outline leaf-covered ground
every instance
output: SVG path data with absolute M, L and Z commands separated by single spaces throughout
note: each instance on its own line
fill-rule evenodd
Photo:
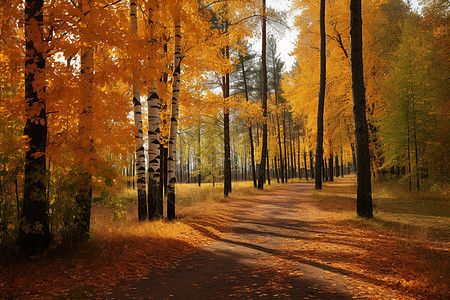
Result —
M 183 212 L 184 217 L 175 222 L 149 222 L 142 224 L 130 221 L 103 234 L 98 233 L 92 241 L 70 254 L 46 258 L 39 262 L 29 262 L 1 268 L 1 296 L 9 298 L 80 297 L 134 299 L 213 299 L 236 298 L 250 299 L 269 298 L 292 299 L 345 299 L 358 298 L 381 299 L 445 299 L 448 295 L 449 276 L 448 233 L 445 226 L 441 226 L 438 237 L 434 235 L 435 223 L 425 227 L 426 221 L 412 225 L 392 218 L 392 211 L 385 210 L 380 206 L 383 199 L 375 197 L 378 212 L 373 222 L 354 218 L 354 178 L 350 177 L 326 184 L 322 192 L 314 192 L 312 184 L 298 183 L 274 187 L 265 191 L 232 197 L 226 200 L 200 203 Z M 417 219 L 427 220 L 427 214 L 418 214 L 410 209 Z M 444 225 L 448 223 L 448 215 L 442 214 L 438 216 Z M 401 209 L 408 214 L 408 208 L 405 203 Z M 448 207 L 440 203 L 443 210 Z

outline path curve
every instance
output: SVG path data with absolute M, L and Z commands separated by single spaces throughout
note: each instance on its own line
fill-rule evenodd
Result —
M 307 183 L 285 185 L 271 189 L 249 200 L 233 200 L 228 203 L 238 221 L 232 224 L 230 232 L 218 236 L 209 233 L 216 241 L 203 247 L 201 251 L 193 256 L 183 260 L 173 271 L 161 275 L 151 274 L 137 282 L 130 283 L 125 290 L 112 292 L 108 299 L 223 299 L 239 298 L 244 299 L 352 299 L 359 298 L 352 286 L 363 282 L 349 281 L 346 275 L 335 271 L 332 266 L 308 261 L 297 261 L 283 256 L 283 249 L 293 243 L 301 243 L 312 234 L 322 234 L 315 229 L 314 208 L 303 199 L 311 199 L 312 184 Z M 200 226 L 194 229 L 202 230 Z

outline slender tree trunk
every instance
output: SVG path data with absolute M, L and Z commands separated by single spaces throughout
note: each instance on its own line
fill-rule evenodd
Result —
M 276 155 L 273 159 L 273 163 L 275 170 L 275 174 L 277 179 L 277 183 L 279 183 L 280 182 L 278 170 L 277 165 L 277 159 Z
M 356 172 L 357 168 L 356 157 L 356 153 L 354 145 L 354 143 L 351 143 L 350 146 L 351 146 L 352 158 L 352 172 Z
M 137 131 L 136 140 L 137 145 L 136 150 L 136 167 L 138 195 L 138 218 L 141 222 L 147 219 L 147 207 L 146 184 L 146 175 L 144 146 L 143 133 L 143 128 L 140 97 L 140 89 L 139 70 L 135 69 L 133 72 L 133 92 L 134 114 L 135 126 Z M 132 33 L 137 36 L 137 5 L 135 0 L 130 1 L 130 18 Z
M 279 152 L 280 158 L 280 168 L 281 182 L 284 183 L 285 181 L 284 176 L 285 174 L 284 169 L 283 156 L 281 138 L 281 132 L 279 118 L 278 112 L 276 117 L 277 121 L 278 137 Z M 277 106 L 278 106 L 277 94 L 276 96 Z
M 51 239 L 48 220 L 48 204 L 46 200 L 46 183 L 47 179 L 46 160 L 47 127 L 46 102 L 40 93 L 45 92 L 45 82 L 44 73 L 46 62 L 43 54 L 45 50 L 43 22 L 43 0 L 25 0 L 25 38 L 26 44 L 25 71 L 25 95 L 27 116 L 24 134 L 30 138 L 29 147 L 25 157 L 24 188 L 21 227 L 20 225 L 18 243 L 24 255 L 31 256 L 47 249 Z M 40 230 L 32 229 L 37 224 Z
M 340 175 L 339 158 L 339 155 L 337 154 L 335 157 L 335 173 L 336 177 L 339 177 Z
M 323 125 L 324 103 L 325 98 L 326 76 L 326 44 L 325 21 L 325 0 L 321 0 L 320 7 L 320 29 L 321 43 L 320 54 L 321 62 L 320 85 L 318 106 L 317 127 L 316 159 L 315 176 L 315 189 L 322 189 L 322 178 L 321 173 L 323 166 L 322 167 L 323 159 Z
M 358 216 L 369 218 L 373 217 L 371 182 L 369 142 L 369 137 L 366 116 L 366 105 L 364 79 L 363 72 L 362 37 L 361 0 L 351 0 L 350 5 L 350 25 L 351 47 L 351 65 L 352 83 L 353 107 L 357 162 L 357 212 Z
M 297 157 L 298 161 L 298 173 L 300 181 L 302 179 L 302 175 L 301 160 L 301 149 L 300 140 L 300 136 L 298 133 L 297 137 L 298 149 L 298 153 Z M 306 166 L 305 164 L 305 168 L 306 170 Z
M 266 1 L 262 0 L 263 10 L 262 17 L 263 15 L 262 24 L 262 75 L 263 79 L 262 100 L 262 106 L 264 122 L 263 127 L 263 135 L 262 142 L 261 159 L 259 176 L 258 185 L 258 189 L 263 189 L 264 185 L 265 178 L 265 172 L 267 156 L 267 114 L 267 76 L 266 53 Z
M 163 217 L 163 204 L 161 192 L 160 147 L 160 99 L 155 80 L 153 78 L 147 88 L 148 123 L 148 202 L 148 218 L 150 219 Z M 153 14 L 153 8 L 150 6 L 148 18 L 149 39 L 151 43 L 153 42 L 155 27 L 154 29 Z
M 190 154 L 189 156 L 190 152 L 189 149 L 190 149 L 188 145 L 188 149 L 187 164 L 187 183 L 190 183 Z
M 289 161 L 288 156 L 287 145 L 286 132 L 287 134 L 286 125 L 286 112 L 284 106 L 283 109 L 283 121 L 282 119 L 283 125 L 283 134 L 284 158 L 285 170 L 285 174 L 284 174 L 286 181 L 284 182 L 288 183 L 289 173 Z
M 197 134 L 197 147 L 198 145 L 197 154 L 197 162 L 198 180 L 198 186 L 201 186 L 202 177 L 201 170 L 201 121 L 200 119 L 198 123 Z
M 343 179 L 344 175 L 344 170 L 343 155 L 343 150 L 341 146 L 341 176 Z
M 329 163 L 329 179 L 330 181 L 334 181 L 334 173 L 333 156 L 333 152 L 330 152 Z
M 310 165 L 310 170 L 311 178 L 314 179 L 315 179 L 315 175 L 314 172 L 315 168 L 314 163 L 314 159 L 313 155 L 312 150 L 309 151 Z
M 420 191 L 420 185 L 418 167 L 419 167 L 418 163 L 418 154 L 417 135 L 416 120 L 415 101 L 414 89 L 414 85 L 412 84 L 411 88 L 412 106 L 413 129 L 414 146 L 415 158 L 416 181 L 417 186 L 417 190 Z
M 291 168 L 291 178 L 292 178 L 296 177 L 295 160 L 295 152 L 293 148 L 292 130 L 291 129 L 292 125 L 292 121 L 290 116 L 288 116 L 289 126 L 289 144 L 290 150 Z
M 175 32 L 174 62 L 174 66 L 172 88 L 171 115 L 170 124 L 168 158 L 168 171 L 167 173 L 169 178 L 168 183 L 167 212 L 167 216 L 169 220 L 173 220 L 175 217 L 175 187 L 176 179 L 175 175 L 176 165 L 176 145 L 177 139 L 178 117 L 179 95 L 180 87 L 181 57 L 181 27 L 180 16 L 176 15 L 174 22 Z
M 307 181 L 309 180 L 308 175 L 307 160 L 307 154 L 305 149 L 303 157 L 304 159 L 305 172 L 305 176 Z M 312 170 L 312 167 L 311 168 Z
M 252 124 L 250 124 L 248 129 L 249 135 L 250 148 L 251 156 L 251 165 L 253 180 L 253 184 L 256 189 L 257 186 L 257 182 L 255 164 L 254 151 L 254 147 L 252 129 Z M 248 90 L 246 75 L 245 67 L 244 63 L 244 59 L 242 57 L 241 61 L 241 65 L 243 74 L 244 88 L 246 100 L 248 103 L 249 99 Z
M 225 106 L 223 109 L 224 115 L 224 194 L 227 198 L 231 190 L 231 169 L 230 146 L 230 130 L 229 109 L 228 105 L 229 97 L 229 74 L 225 75 L 227 76 L 223 76 L 224 96 Z
M 269 159 L 269 155 L 267 151 L 267 178 L 269 186 L 271 183 L 270 172 Z

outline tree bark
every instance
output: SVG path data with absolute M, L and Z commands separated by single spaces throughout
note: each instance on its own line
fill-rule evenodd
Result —
M 324 104 L 325 97 L 326 77 L 326 44 L 325 21 L 325 0 L 321 0 L 320 7 L 320 35 L 321 39 L 320 58 L 321 61 L 320 66 L 320 85 L 318 106 L 317 127 L 316 159 L 315 176 L 315 189 L 322 189 L 322 178 L 321 174 L 323 161 L 323 126 Z
M 147 208 L 146 183 L 145 153 L 144 152 L 143 128 L 140 97 L 139 69 L 135 69 L 133 72 L 133 86 L 132 88 L 133 92 L 134 114 L 135 126 L 137 131 L 136 140 L 137 147 L 136 148 L 136 172 L 137 178 L 138 200 L 138 219 L 141 221 L 147 220 Z M 130 1 L 130 22 L 133 35 L 137 35 L 138 26 L 137 23 L 137 5 L 135 0 Z
M 267 155 L 267 108 L 267 76 L 266 53 L 266 1 L 262 0 L 263 9 L 262 16 L 262 76 L 263 80 L 262 91 L 262 106 L 264 122 L 263 127 L 262 147 L 261 154 L 260 173 L 259 171 L 258 189 L 263 189 L 264 186 Z
M 155 80 L 153 78 L 147 88 L 148 125 L 148 200 L 147 198 L 148 206 L 148 219 L 163 218 L 163 204 L 161 192 L 160 161 L 160 146 L 160 99 Z M 153 8 L 150 6 L 148 14 L 148 26 L 150 43 L 153 43 L 155 29 L 153 19 Z M 151 61 L 149 56 L 149 62 Z
M 292 124 L 292 120 L 290 116 L 288 114 L 289 128 L 289 144 L 290 150 L 291 168 L 291 178 L 295 178 L 296 176 L 295 157 L 295 152 L 293 148 L 292 129 L 291 130 Z
M 176 178 L 175 174 L 176 166 L 176 150 L 179 104 L 180 79 L 181 65 L 181 27 L 180 16 L 176 15 L 174 22 L 175 39 L 174 56 L 174 66 L 172 88 L 171 115 L 170 124 L 168 158 L 168 170 L 167 175 L 169 179 L 168 181 L 167 206 L 167 216 L 169 220 L 173 220 L 175 217 L 175 188 Z
M 48 248 L 51 238 L 48 220 L 48 199 L 46 199 L 46 183 L 47 179 L 46 160 L 47 127 L 46 106 L 46 101 L 40 94 L 45 91 L 45 87 L 39 88 L 45 82 L 44 73 L 46 62 L 43 54 L 45 50 L 43 22 L 43 0 L 25 0 L 25 38 L 26 44 L 25 71 L 25 89 L 26 113 L 27 117 L 23 135 L 30 137 L 29 149 L 26 153 L 25 159 L 24 188 L 21 227 L 20 225 L 18 243 L 23 253 L 28 257 L 44 251 Z
M 257 185 L 257 182 L 255 164 L 254 151 L 254 147 L 252 129 L 252 125 L 251 123 L 248 129 L 249 135 L 250 148 L 251 156 L 251 165 L 253 180 L 253 184 L 256 189 Z M 244 90 L 247 103 L 249 101 L 248 89 L 246 75 L 245 69 L 244 60 L 242 57 L 241 61 L 242 73 L 243 71 Z
M 329 179 L 330 181 L 334 181 L 334 171 L 333 156 L 333 152 L 330 152 L 329 163 Z
M 351 47 L 351 67 L 352 83 L 353 105 L 355 135 L 356 147 L 357 173 L 357 212 L 358 216 L 369 218 L 373 217 L 371 182 L 369 143 L 369 137 L 366 116 L 366 105 L 364 79 L 363 72 L 362 39 L 362 28 L 361 5 L 361 0 L 351 0 L 350 5 L 350 25 Z
M 305 172 L 305 176 L 307 181 L 309 180 L 308 175 L 307 160 L 307 154 L 305 149 L 303 157 L 304 159 Z M 311 168 L 312 170 L 312 167 Z

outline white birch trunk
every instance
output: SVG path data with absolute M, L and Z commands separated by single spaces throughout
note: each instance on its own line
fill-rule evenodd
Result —
M 141 221 L 147 219 L 147 210 L 146 187 L 146 181 L 145 154 L 144 150 L 143 129 L 140 98 L 139 77 L 139 69 L 135 69 L 133 72 L 133 92 L 134 114 L 135 126 L 137 131 L 136 140 L 137 147 L 136 150 L 136 174 L 137 178 L 138 200 L 138 219 Z M 137 5 L 135 0 L 131 0 L 130 5 L 130 14 L 131 30 L 133 35 L 137 35 Z
M 163 205 L 160 193 L 160 124 L 159 120 L 160 108 L 160 102 L 159 95 L 154 77 L 153 79 L 152 77 L 147 88 L 148 122 L 148 157 L 149 161 L 148 172 L 148 215 L 149 219 L 160 218 L 163 216 Z M 148 37 L 150 46 L 154 41 L 154 33 L 155 31 L 153 19 L 153 7 L 149 7 L 148 16 Z M 148 61 L 150 64 L 152 60 L 149 53 Z M 156 3 L 152 3 L 153 6 Z
M 171 220 L 175 218 L 175 191 L 176 175 L 175 171 L 176 167 L 176 145 L 177 137 L 178 115 L 179 97 L 180 81 L 181 59 L 181 28 L 180 17 L 176 16 L 174 21 L 175 33 L 174 65 L 172 89 L 171 113 L 169 137 L 168 176 L 169 180 L 168 185 L 167 212 L 168 219 Z

